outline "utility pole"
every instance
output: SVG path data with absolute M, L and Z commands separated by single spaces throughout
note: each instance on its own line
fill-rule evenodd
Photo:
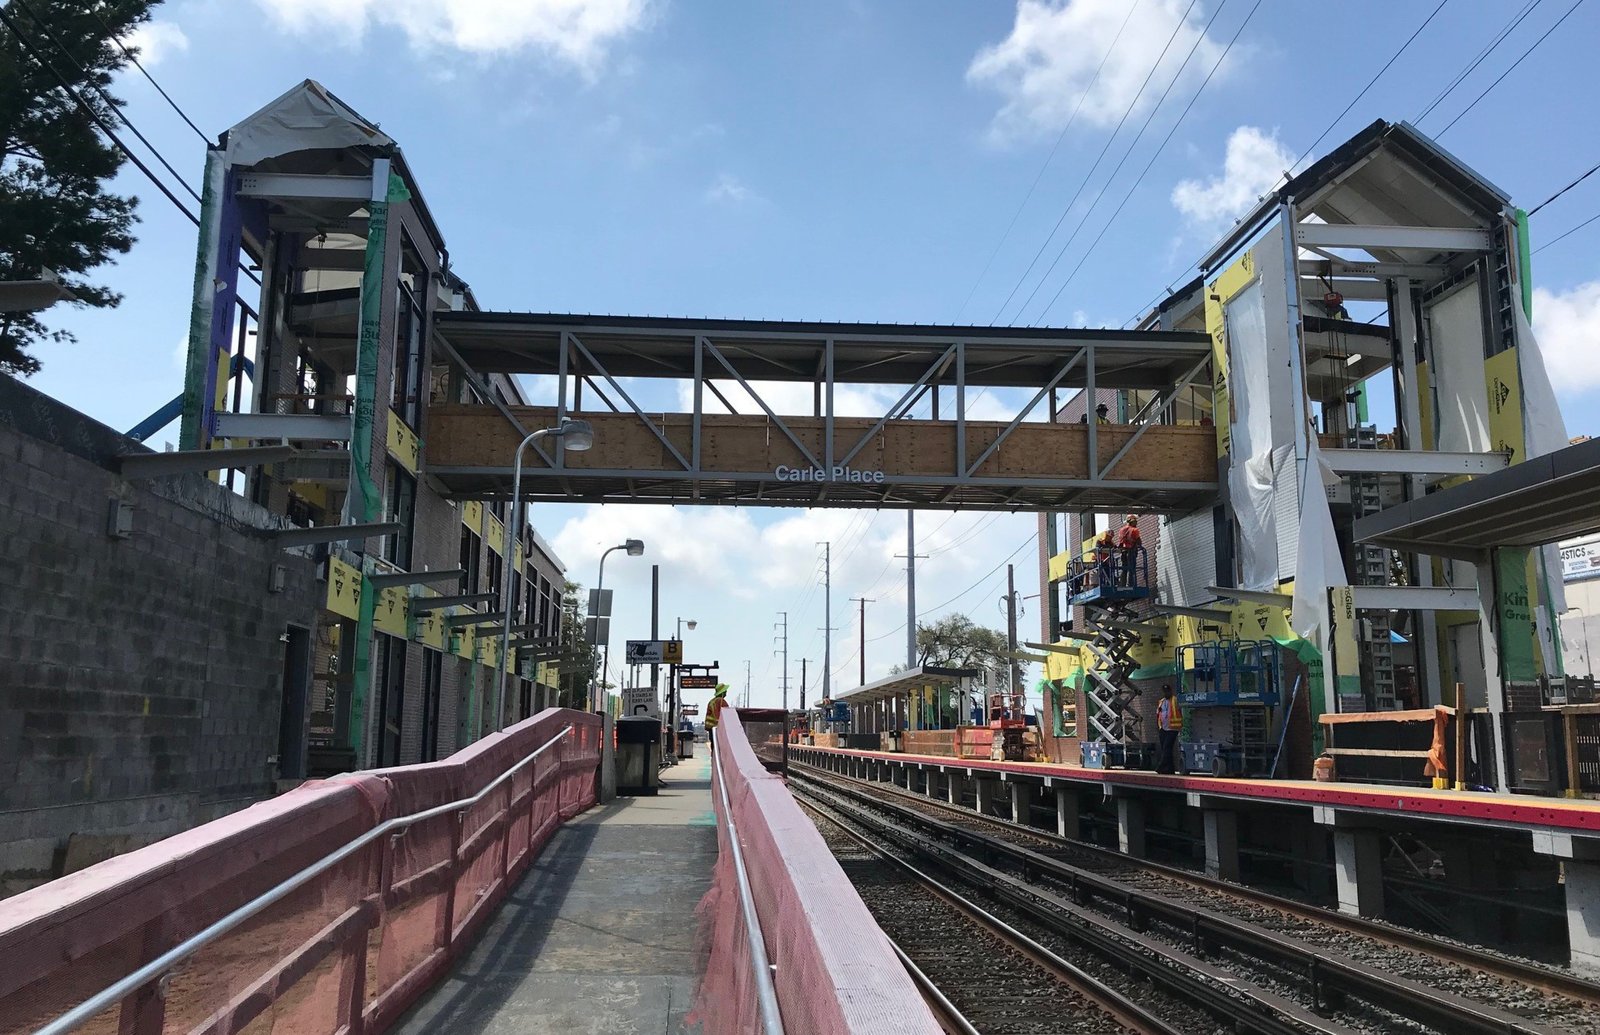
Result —
M 825 602 L 824 645 L 823 696 L 830 697 L 831 675 L 831 634 L 833 630 L 831 623 L 831 542 L 819 542 L 824 548 L 824 598 Z
M 750 705 L 751 667 L 751 661 L 746 659 L 746 673 L 745 688 L 743 698 L 743 706 L 747 709 Z
M 867 598 L 850 598 L 852 602 L 856 602 L 860 605 L 858 622 L 859 628 L 859 685 L 865 685 L 865 645 L 866 641 L 864 620 L 865 607 L 867 603 L 875 602 L 875 599 Z
M 779 612 L 781 618 L 782 660 L 781 697 L 783 718 L 780 728 L 780 763 L 782 772 L 787 773 L 788 746 L 790 726 L 788 711 L 788 640 L 787 611 Z
M 800 680 L 800 693 L 799 706 L 801 711 L 805 712 L 806 706 L 807 659 L 801 658 L 802 669 Z
M 788 652 L 788 611 L 779 611 L 780 621 L 773 626 L 781 631 L 775 639 L 781 642 L 782 673 L 781 680 L 781 686 L 784 699 L 784 708 L 787 712 L 787 695 L 789 687 Z
M 660 585 L 658 564 L 653 564 L 651 572 L 652 585 L 651 594 L 651 639 L 659 639 L 659 595 Z M 659 702 L 659 666 L 653 662 L 650 667 L 651 690 L 657 691 L 657 698 Z
M 1016 655 L 1018 647 L 1017 638 L 1017 596 L 1014 580 L 1014 565 L 1008 564 L 1008 583 L 1007 606 L 1009 663 L 1010 675 L 1010 689 L 1013 694 L 1020 692 L 1021 675 L 1019 662 Z
M 907 554 L 894 556 L 907 560 L 906 574 L 907 580 L 906 665 L 908 669 L 915 668 L 917 661 L 916 639 L 917 623 L 915 584 L 915 559 L 926 559 L 928 555 L 918 555 L 915 550 L 914 511 L 907 510 Z

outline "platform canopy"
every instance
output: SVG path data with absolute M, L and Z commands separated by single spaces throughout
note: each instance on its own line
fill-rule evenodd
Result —
M 1431 494 L 1356 520 L 1354 531 L 1356 541 L 1443 557 L 1476 560 L 1493 548 L 1540 546 L 1600 531 L 1600 440 L 1595 438 Z
M 851 689 L 835 696 L 834 701 L 852 706 L 865 705 L 898 698 L 927 687 L 948 687 L 960 685 L 963 680 L 974 679 L 982 674 L 978 669 L 919 666 Z

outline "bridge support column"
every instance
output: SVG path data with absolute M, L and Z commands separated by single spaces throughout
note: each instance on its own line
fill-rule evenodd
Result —
M 1012 822 L 1030 826 L 1032 822 L 1031 817 L 1034 796 L 1034 789 L 1031 785 L 1018 782 L 1011 782 Z
M 994 811 L 994 793 L 996 780 L 977 777 L 975 781 L 976 799 L 976 811 L 985 815 L 992 815 Z
M 1356 817 L 1346 817 L 1333 809 L 1317 806 L 1312 810 L 1316 822 L 1332 828 L 1335 880 L 1339 912 L 1381 920 L 1384 915 L 1384 894 L 1382 880 L 1383 835 L 1379 830 L 1350 826 Z
M 924 793 L 931 798 L 938 796 L 942 788 L 940 785 L 943 779 L 943 774 L 929 768 L 926 772 L 926 779 L 924 789 Z
M 949 772 L 947 776 L 946 790 L 948 802 L 953 805 L 963 805 L 968 779 L 964 774 Z
M 1240 861 L 1237 811 L 1220 806 L 1216 798 L 1191 792 L 1187 797 L 1188 807 L 1202 809 L 1205 857 L 1205 871 L 1208 877 L 1236 882 L 1240 881 Z
M 1564 877 L 1565 907 L 1572 970 L 1590 978 L 1600 977 L 1600 840 L 1550 832 L 1534 831 L 1533 846 L 1536 852 L 1560 859 Z
M 1080 802 L 1076 788 L 1058 783 L 1054 788 L 1055 796 L 1056 822 L 1057 837 L 1076 839 L 1081 838 L 1080 811 Z
M 1120 796 L 1116 799 L 1118 816 L 1118 841 L 1119 849 L 1122 853 L 1141 858 L 1147 854 L 1145 813 L 1143 801 L 1125 796 Z

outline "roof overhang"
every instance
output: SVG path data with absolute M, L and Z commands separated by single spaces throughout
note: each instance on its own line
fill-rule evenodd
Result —
M 964 680 L 981 676 L 980 670 L 931 666 L 920 666 L 852 689 L 836 696 L 833 701 L 854 706 L 874 703 L 898 698 L 927 687 L 949 687 L 958 685 Z
M 1600 530 L 1600 438 L 1553 452 L 1357 520 L 1354 529 L 1355 540 L 1395 549 L 1468 560 L 1481 559 L 1488 551 L 1503 547 L 1523 548 L 1546 545 Z

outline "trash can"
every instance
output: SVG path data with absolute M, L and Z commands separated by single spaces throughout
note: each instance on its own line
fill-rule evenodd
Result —
M 692 730 L 678 732 L 677 738 L 677 753 L 680 760 L 694 758 L 694 743 L 696 736 Z
M 661 720 L 649 717 L 636 716 L 619 718 L 616 722 L 616 754 L 617 794 L 622 795 L 656 795 L 661 785 L 659 774 L 662 739 Z

